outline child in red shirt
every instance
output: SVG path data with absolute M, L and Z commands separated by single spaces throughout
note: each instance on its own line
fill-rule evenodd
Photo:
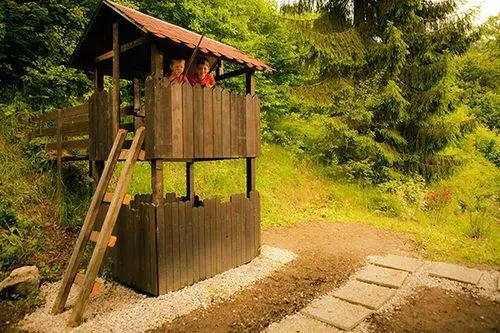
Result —
M 210 69 L 210 64 L 207 58 L 203 57 L 197 58 L 196 66 L 196 70 L 195 74 L 189 77 L 189 81 L 192 85 L 199 84 L 203 87 L 207 87 L 211 88 L 211 87 L 215 86 L 215 80 L 211 74 L 209 73 Z
M 183 83 L 188 81 L 186 77 L 183 74 L 184 69 L 185 65 L 185 60 L 181 58 L 174 58 L 170 60 L 170 68 L 171 72 L 168 78 L 171 82 Z

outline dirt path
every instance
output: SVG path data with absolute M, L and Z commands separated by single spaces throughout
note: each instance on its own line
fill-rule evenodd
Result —
M 271 228 L 263 232 L 263 240 L 264 244 L 288 249 L 298 254 L 298 258 L 284 269 L 275 274 L 256 283 L 250 288 L 238 293 L 230 300 L 205 309 L 198 310 L 176 319 L 157 331 L 180 332 L 225 332 L 229 331 L 246 332 L 255 332 L 266 328 L 270 323 L 278 321 L 287 315 L 297 312 L 314 298 L 341 285 L 358 268 L 364 264 L 364 258 L 369 254 L 397 253 L 411 256 L 412 243 L 409 238 L 403 235 L 362 225 L 328 223 L 324 222 L 308 222 L 286 227 Z

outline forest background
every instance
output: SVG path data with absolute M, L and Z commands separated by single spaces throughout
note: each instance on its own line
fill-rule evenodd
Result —
M 262 102 L 262 126 L 263 154 L 258 160 L 257 186 L 263 198 L 262 227 L 321 219 L 332 221 L 363 223 L 408 232 L 414 238 L 416 248 L 429 258 L 480 265 L 500 265 L 499 187 L 500 147 L 500 16 L 492 17 L 482 26 L 472 26 L 470 13 L 457 15 L 455 1 L 375 0 L 300 1 L 279 7 L 273 1 L 185 0 L 174 1 L 124 0 L 123 4 L 242 49 L 274 67 L 277 72 L 257 74 L 257 92 Z M 65 194 L 61 203 L 55 199 L 54 161 L 42 150 L 43 143 L 29 140 L 30 118 L 63 107 L 80 104 L 91 94 L 91 80 L 83 73 L 68 67 L 72 52 L 98 4 L 98 0 L 50 0 L 30 1 L 0 0 L 0 278 L 11 269 L 26 264 L 38 264 L 45 280 L 58 279 L 69 250 L 58 247 L 60 237 L 74 238 L 85 214 L 91 193 L 87 164 L 68 165 L 64 171 Z M 204 163 L 196 169 L 196 189 L 202 197 L 219 195 L 225 198 L 244 189 L 244 166 L 241 161 Z M 183 165 L 166 166 L 166 191 L 183 192 Z M 138 165 L 130 191 L 134 193 L 150 193 L 149 165 Z M 130 102 L 130 82 L 122 84 L 123 104 Z M 224 87 L 243 91 L 243 80 L 233 79 Z

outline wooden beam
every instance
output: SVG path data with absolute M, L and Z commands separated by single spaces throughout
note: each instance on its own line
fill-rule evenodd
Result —
M 104 86 L 104 76 L 101 70 L 100 71 L 96 63 L 94 70 L 94 90 L 97 91 L 102 91 Z
M 247 68 L 242 68 L 229 72 L 220 75 L 216 75 L 215 78 L 216 81 L 219 81 L 244 74 L 246 74 L 248 70 Z
M 92 242 L 97 243 L 100 233 L 99 231 L 94 230 L 91 232 L 90 239 L 88 239 Z M 113 247 L 116 245 L 117 237 L 115 236 L 110 236 L 107 246 L 112 248 Z M 108 193 L 111 194 L 112 197 L 112 193 Z M 82 278 L 84 277 L 83 275 Z M 83 282 L 83 279 L 82 280 Z
M 256 190 L 256 186 L 255 177 L 256 169 L 255 158 L 246 158 L 246 191 L 248 199 L 250 196 L 250 192 L 254 191 Z
M 163 53 L 159 50 L 155 44 L 154 44 L 152 45 L 151 46 L 151 75 L 160 80 L 163 76 Z
M 144 126 L 144 115 L 141 114 L 141 81 L 137 78 L 133 80 L 133 113 L 135 117 L 134 120 L 135 129 L 136 129 L 141 126 Z
M 194 162 L 187 162 L 186 165 L 186 195 L 188 199 L 188 201 L 190 201 L 194 199 Z
M 152 198 L 153 204 L 158 205 L 163 201 L 164 191 L 163 181 L 164 177 L 163 172 L 163 160 L 157 159 L 151 160 L 151 170 L 152 176 L 151 174 L 152 188 Z
M 95 280 L 92 286 L 91 294 L 99 294 L 102 288 L 102 284 L 100 281 L 96 280 Z M 81 273 L 78 273 L 75 278 L 75 284 L 82 287 L 84 279 L 85 275 Z
M 148 39 L 144 37 L 141 37 L 131 42 L 125 44 L 120 47 L 120 53 L 123 53 L 128 51 L 136 47 L 147 43 Z M 113 58 L 114 54 L 114 50 L 110 50 L 96 57 L 95 60 L 96 63 L 103 61 L 110 58 Z
M 104 197 L 103 198 L 103 202 L 106 203 L 111 203 L 113 197 L 113 193 L 105 193 Z M 123 203 L 125 205 L 129 205 L 130 203 L 133 199 L 131 195 L 127 194 L 126 194 L 124 198 Z
M 119 25 L 117 22 L 113 24 L 113 76 L 112 99 L 111 125 L 112 133 L 113 138 L 117 133 L 120 121 L 120 60 L 119 29 Z
M 219 60 L 218 63 L 216 71 L 216 77 L 218 76 L 220 77 L 223 73 L 224 75 L 224 65 L 223 60 Z
M 246 94 L 250 94 L 252 97 L 255 93 L 255 78 L 254 71 L 247 71 L 246 74 Z

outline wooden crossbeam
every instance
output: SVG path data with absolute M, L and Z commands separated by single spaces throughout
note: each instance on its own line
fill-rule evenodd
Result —
M 104 203 L 111 203 L 113 197 L 113 193 L 107 193 L 104 195 L 103 202 Z M 130 203 L 133 199 L 131 195 L 127 194 L 126 194 L 123 201 L 123 204 L 127 205 L 131 204 Z
M 122 149 L 120 153 L 119 160 L 119 161 L 123 161 L 126 160 L 130 153 L 130 150 L 128 149 Z M 146 154 L 144 150 L 139 151 L 138 160 L 142 161 L 146 160 L 145 159 Z
M 245 74 L 249 70 L 246 68 L 242 68 L 229 72 L 219 75 L 216 75 L 215 78 L 216 81 L 219 81 L 227 79 L 233 77 Z
M 91 293 L 94 294 L 99 294 L 102 289 L 102 283 L 99 281 L 97 280 L 93 282 Z M 85 275 L 81 273 L 78 273 L 75 278 L 75 284 L 82 287 L 84 279 Z
M 99 236 L 100 233 L 98 231 L 94 230 L 91 234 L 90 237 L 90 241 L 97 243 Z M 111 236 L 109 239 L 108 243 L 108 247 L 112 247 L 111 248 L 115 246 L 117 239 L 117 237 L 115 236 Z M 111 193 L 106 193 L 109 194 Z
M 122 53 L 126 52 L 131 49 L 136 47 L 147 43 L 148 42 L 147 38 L 143 37 L 141 37 L 131 42 L 125 44 L 120 47 L 120 53 Z M 100 55 L 95 58 L 95 63 L 100 62 L 110 58 L 113 58 L 113 50 L 104 53 Z

